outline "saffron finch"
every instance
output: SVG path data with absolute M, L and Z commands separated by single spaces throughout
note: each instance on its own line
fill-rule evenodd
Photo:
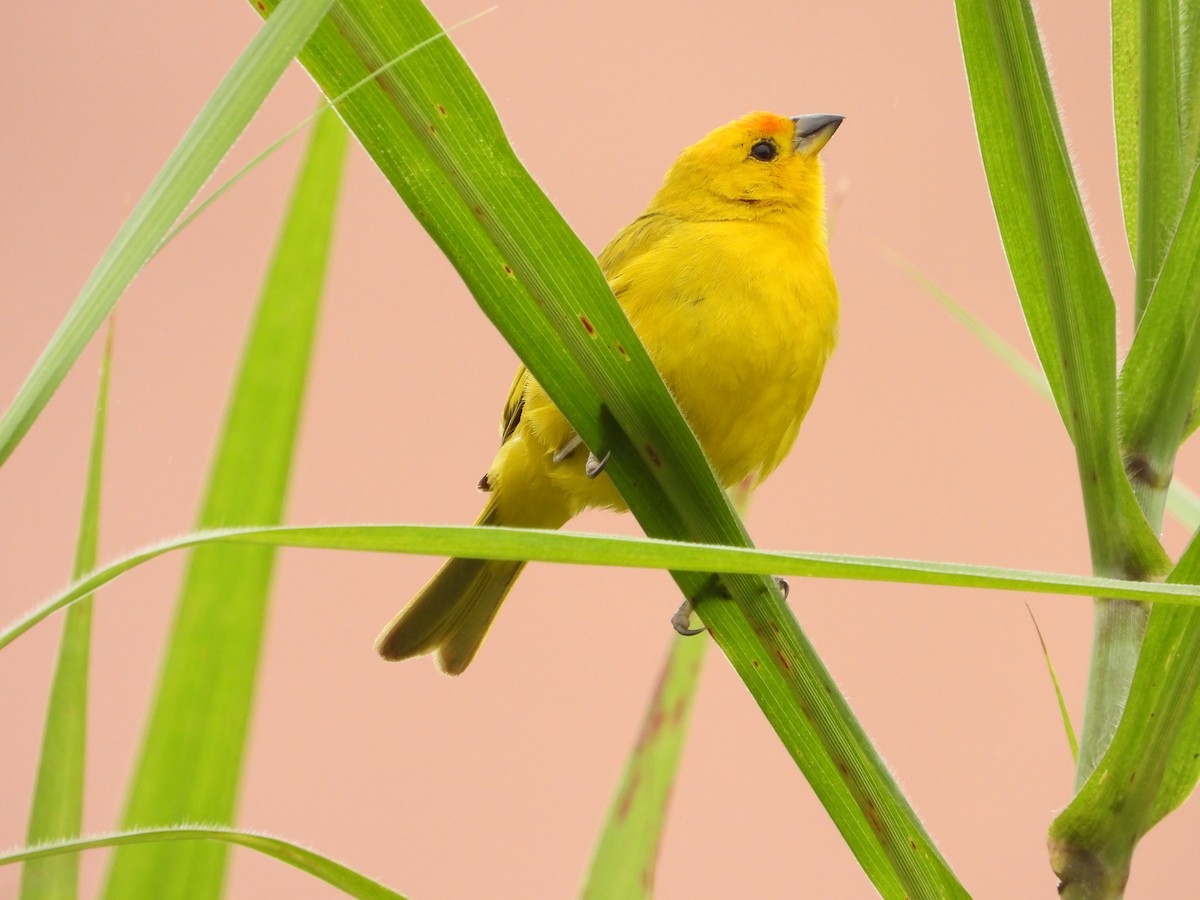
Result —
M 724 125 L 680 153 L 646 210 L 611 241 L 598 258 L 608 282 L 724 485 L 762 482 L 785 457 L 811 404 L 837 337 L 838 295 L 828 256 L 820 152 L 843 119 L 829 114 L 788 117 L 758 111 Z M 502 416 L 502 444 L 479 487 L 490 493 L 477 525 L 555 529 L 588 507 L 626 508 L 618 491 L 542 388 L 523 367 L 518 371 Z M 523 568 L 523 562 L 451 558 L 380 634 L 375 647 L 385 659 L 398 660 L 432 652 L 441 671 L 459 675 L 475 656 L 501 604 Z

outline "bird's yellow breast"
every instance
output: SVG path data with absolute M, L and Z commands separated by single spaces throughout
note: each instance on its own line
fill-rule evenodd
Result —
M 824 244 L 823 223 L 804 216 L 775 215 L 764 220 L 690 221 L 648 214 L 636 221 L 612 242 L 599 259 L 613 290 L 721 480 L 728 487 L 748 477 L 760 483 L 785 456 L 812 401 L 837 337 L 838 297 Z M 584 472 L 585 447 L 567 453 L 575 434 L 543 389 L 525 373 L 513 390 L 521 398 L 519 422 L 489 470 L 488 481 L 499 490 L 495 501 L 505 524 L 527 524 L 550 511 L 564 520 L 591 506 L 624 509 L 625 503 L 606 475 L 590 479 Z
M 782 218 L 778 220 L 678 223 L 667 235 L 611 276 L 612 286 L 719 476 L 727 486 L 753 475 L 759 481 L 772 471 L 787 452 L 810 405 L 837 338 L 838 298 L 823 242 Z

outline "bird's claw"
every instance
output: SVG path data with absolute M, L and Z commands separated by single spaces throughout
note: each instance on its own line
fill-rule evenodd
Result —
M 607 451 L 600 460 L 592 453 L 590 453 L 585 464 L 585 474 L 590 479 L 594 479 L 603 472 L 611 456 L 611 451 Z
M 693 610 L 690 601 L 685 600 L 673 616 L 671 620 L 674 630 L 679 634 L 683 636 L 693 636 L 701 633 L 707 630 L 703 627 L 697 628 L 690 628 L 690 621 Z
M 789 582 L 780 576 L 773 576 L 775 581 L 785 600 L 787 600 L 790 590 Z

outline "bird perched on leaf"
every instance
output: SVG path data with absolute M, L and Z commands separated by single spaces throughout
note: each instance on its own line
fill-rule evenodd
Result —
M 598 258 L 615 295 L 724 485 L 765 480 L 788 453 L 813 399 L 837 336 L 838 294 L 828 258 L 820 152 L 843 120 L 836 115 L 783 116 L 757 111 L 718 128 L 680 154 L 644 213 L 618 234 Z M 477 525 L 557 529 L 587 507 L 627 508 L 614 485 L 542 388 L 522 366 L 512 386 L 502 418 L 502 444 L 479 487 L 490 494 Z M 459 675 L 472 661 L 501 604 L 525 564 L 520 562 L 452 558 L 380 634 L 375 649 L 391 661 L 433 652 L 441 671 Z

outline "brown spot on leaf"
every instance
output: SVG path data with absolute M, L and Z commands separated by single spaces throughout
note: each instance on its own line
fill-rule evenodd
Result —
M 646 444 L 645 449 L 646 453 L 650 460 L 656 467 L 661 468 L 662 466 L 661 460 L 652 446 Z
M 505 264 L 503 268 L 506 274 L 510 276 L 514 274 L 512 269 L 509 265 Z
M 671 725 L 675 727 L 680 727 L 687 709 L 687 702 L 685 697 L 679 697 L 673 707 L 671 714 Z
M 878 833 L 882 833 L 883 827 L 878 811 L 873 801 L 867 799 L 865 813 L 873 829 Z
M 628 815 L 640 781 L 640 773 L 635 770 L 631 775 L 629 782 L 622 794 L 618 804 L 617 813 L 618 819 L 625 819 Z
M 442 116 L 446 116 L 447 112 L 444 106 L 439 103 L 436 108 Z
M 790 663 L 781 649 L 776 649 L 776 655 L 784 669 L 789 672 L 791 671 L 791 667 Z
M 590 335 L 595 336 L 596 333 L 595 328 L 590 322 L 586 316 L 580 314 L 579 318 L 585 329 Z
M 760 665 L 759 661 L 756 659 L 752 659 L 751 661 L 754 668 L 759 669 Z

